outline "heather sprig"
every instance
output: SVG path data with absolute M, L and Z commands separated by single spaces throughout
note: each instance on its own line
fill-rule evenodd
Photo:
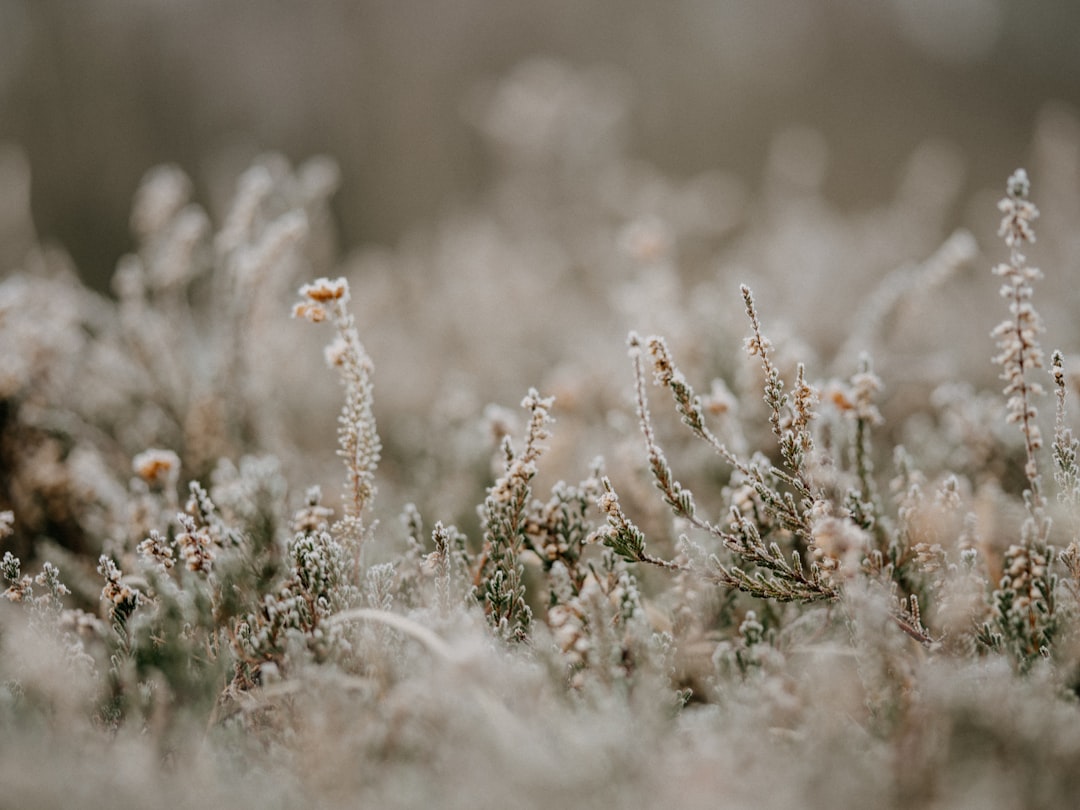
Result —
M 330 618 L 357 605 L 360 600 L 360 590 L 353 582 L 353 562 L 349 549 L 327 531 L 316 529 L 295 533 L 286 550 L 286 574 L 284 580 L 265 590 L 248 615 L 239 616 L 229 631 L 232 648 L 238 661 L 234 685 L 237 689 L 247 688 L 261 680 L 265 668 L 277 676 L 288 674 L 298 654 L 307 653 L 319 661 L 338 659 L 350 650 L 341 629 L 331 632 L 327 623 Z
M 618 496 L 608 478 L 600 479 L 603 490 L 597 499 L 597 506 L 606 519 L 606 525 L 596 532 L 595 539 L 604 544 L 622 558 L 630 562 L 643 562 L 667 568 L 678 569 L 679 565 L 653 556 L 645 551 L 645 534 L 626 515 L 619 503 Z
M 0 596 L 10 602 L 24 604 L 37 616 L 48 616 L 53 622 L 57 621 L 64 610 L 64 598 L 72 593 L 61 580 L 59 571 L 53 563 L 45 561 L 40 572 L 35 576 L 21 574 L 21 560 L 7 551 L 0 562 L 0 574 L 9 585 Z M 35 587 L 40 588 L 45 592 L 35 594 Z M 0 512 L 0 521 L 4 515 Z
M 446 617 L 456 608 L 464 603 L 471 587 L 470 572 L 473 561 L 467 547 L 467 537 L 454 526 L 446 526 L 439 520 L 432 529 L 431 537 L 434 550 L 424 558 L 422 571 L 434 580 L 434 603 L 439 615 Z
M 1056 549 L 1048 543 L 1051 526 L 1039 470 L 1038 453 L 1043 443 L 1033 399 L 1044 392 L 1041 384 L 1029 379 L 1029 372 L 1044 365 L 1039 336 L 1043 331 L 1042 320 L 1032 304 L 1033 283 L 1043 277 L 1041 271 L 1028 265 L 1022 250 L 1036 240 L 1032 224 L 1040 212 L 1028 198 L 1031 185 L 1025 170 L 1019 169 L 1008 179 L 1005 197 L 997 204 L 1003 215 L 998 232 L 1010 249 L 1010 262 L 997 265 L 993 272 L 1005 280 L 999 294 L 1009 302 L 1010 317 L 998 325 L 993 332 L 1001 351 L 993 360 L 1003 368 L 1008 423 L 1018 424 L 1024 440 L 1025 462 L 1023 470 L 1027 485 L 1022 497 L 1028 514 L 1021 527 L 1019 542 L 1010 544 L 1004 555 L 1002 576 L 993 594 L 993 623 L 985 623 L 978 638 L 985 646 L 1009 651 L 1022 668 L 1027 668 L 1035 658 L 1049 656 L 1060 627 L 1057 605 Z M 1052 371 L 1058 391 L 1058 423 L 1055 430 L 1055 458 L 1058 462 L 1059 481 L 1067 466 L 1070 449 L 1064 426 L 1064 397 L 1059 353 L 1055 353 Z
M 343 277 L 333 280 L 322 278 L 300 288 L 301 302 L 294 305 L 293 316 L 319 323 L 329 318 L 337 332 L 337 339 L 327 347 L 325 354 L 328 365 L 339 370 L 347 397 L 338 422 L 339 455 L 344 459 L 346 469 L 346 493 L 344 499 L 344 515 L 335 527 L 353 547 L 357 567 L 362 544 L 370 527 L 365 526 L 364 515 L 371 505 L 375 492 L 374 474 L 380 457 L 381 443 L 377 432 L 373 410 L 373 364 L 360 340 L 353 316 L 347 307 L 349 300 L 349 284 Z
M 751 326 L 751 336 L 745 339 L 745 348 L 750 357 L 759 357 L 765 378 L 763 398 L 769 410 L 769 423 L 778 442 L 788 474 L 784 474 L 785 482 L 791 486 L 801 501 L 809 503 L 815 498 L 804 465 L 806 454 L 814 446 L 809 426 L 816 394 L 805 382 L 803 366 L 799 365 L 797 386 L 793 395 L 785 394 L 783 380 L 771 357 L 772 343 L 763 335 L 753 295 L 749 287 L 744 284 L 740 288 L 747 316 Z M 789 416 L 788 405 L 793 405 Z
M 784 529 L 812 544 L 813 530 L 804 504 L 800 505 L 792 490 L 808 495 L 810 488 L 802 468 L 805 453 L 813 448 L 810 426 L 816 394 L 805 380 L 804 371 L 800 367 L 792 411 L 787 413 L 788 397 L 782 393 L 784 384 L 770 358 L 768 340 L 763 336 L 749 289 L 742 288 L 753 333 L 747 344 L 752 354 L 761 356 L 766 376 L 766 400 L 770 405 L 770 418 L 791 473 L 760 460 L 742 461 L 727 449 L 706 426 L 700 401 L 672 360 L 663 340 L 655 337 L 643 342 L 635 333 L 630 336 L 629 343 L 634 372 L 637 416 L 654 482 L 675 516 L 721 541 L 724 546 L 755 565 L 763 565 L 791 585 L 790 590 L 776 581 L 757 579 L 736 566 L 729 567 L 717 561 L 713 576 L 725 585 L 737 587 L 760 597 L 771 593 L 787 600 L 803 598 L 832 598 L 835 594 L 825 585 L 815 563 L 811 566 L 809 579 L 804 575 L 799 550 L 793 550 L 794 562 L 779 551 L 776 543 L 766 546 L 738 508 L 732 508 L 729 528 L 709 521 L 699 515 L 692 492 L 676 480 L 655 435 L 649 410 L 642 356 L 646 345 L 653 358 L 655 382 L 671 389 L 678 411 L 689 428 L 735 468 L 735 472 L 747 483 L 768 514 Z M 623 513 L 609 484 L 599 506 L 608 517 L 609 526 L 603 540 L 627 560 L 678 567 L 645 553 L 643 534 Z
M 922 620 L 918 593 L 907 591 L 910 561 L 898 537 L 887 525 L 874 481 L 869 430 L 882 422 L 874 397 L 883 385 L 864 357 L 847 393 L 835 392 L 831 400 L 856 423 L 850 454 L 856 488 L 847 491 L 841 503 L 832 503 L 816 480 L 810 460 L 815 451 L 813 427 L 819 395 L 806 379 L 804 365 L 797 365 L 795 386 L 789 395 L 771 357 L 771 344 L 762 332 L 753 296 L 745 285 L 741 288 L 752 331 L 745 345 L 751 356 L 760 357 L 765 378 L 764 397 L 784 465 L 781 469 L 760 454 L 745 462 L 729 451 L 706 426 L 702 404 L 672 360 L 663 339 L 654 337 L 644 341 L 632 332 L 629 343 L 634 372 L 636 410 L 653 481 L 676 518 L 717 540 L 732 557 L 730 562 L 713 553 L 697 573 L 712 582 L 762 600 L 803 603 L 843 601 L 844 583 L 865 573 L 879 579 L 892 595 L 891 620 L 906 635 L 927 647 L 937 642 Z M 643 358 L 646 348 L 653 359 L 655 383 L 670 389 L 683 423 L 734 467 L 728 524 L 713 523 L 700 516 L 692 492 L 677 481 L 655 436 L 648 405 Z M 610 482 L 605 477 L 598 505 L 608 522 L 596 536 L 626 561 L 648 563 L 678 571 L 686 568 L 685 562 L 669 562 L 647 553 L 645 533 L 627 517 Z M 877 548 L 872 540 L 871 530 L 878 536 Z
M 1010 317 L 999 324 L 991 334 L 997 339 L 1000 352 L 993 360 L 1003 368 L 1001 377 L 1006 383 L 1003 393 L 1007 398 L 1008 422 L 1018 424 L 1024 439 L 1026 460 L 1023 472 L 1028 484 L 1028 493 L 1025 498 L 1038 542 L 1045 542 L 1049 529 L 1036 452 L 1043 446 L 1033 398 L 1043 393 L 1042 385 L 1028 378 L 1028 371 L 1043 367 L 1043 353 L 1037 337 L 1044 331 L 1041 319 L 1032 302 L 1034 291 L 1033 283 L 1043 277 L 1041 271 L 1028 265 L 1022 250 L 1036 240 L 1032 224 L 1039 214 L 1038 210 L 1028 198 L 1030 183 L 1026 171 L 1019 169 L 1008 179 L 1006 196 L 997 204 L 1003 216 L 998 232 L 1010 250 L 1009 262 L 998 264 L 994 269 L 994 274 L 1004 278 L 1000 293 L 1009 303 Z
M 482 604 L 489 623 L 500 638 L 519 642 L 527 640 L 532 619 L 532 611 L 526 600 L 523 564 L 520 557 L 528 529 L 527 510 L 532 492 L 531 483 L 537 472 L 536 464 L 545 449 L 550 433 L 548 426 L 552 420 L 550 413 L 554 397 L 541 397 L 535 389 L 531 389 L 520 405 L 530 413 L 524 445 L 521 451 L 515 451 L 508 436 L 501 445 L 504 457 L 504 472 L 489 489 L 480 511 L 483 545 L 479 563 L 477 597 Z

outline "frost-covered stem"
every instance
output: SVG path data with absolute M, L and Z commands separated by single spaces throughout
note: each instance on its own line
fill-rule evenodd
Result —
M 601 480 L 602 492 L 597 501 L 598 508 L 605 514 L 608 524 L 597 532 L 597 538 L 626 561 L 646 563 L 673 570 L 687 570 L 687 566 L 655 557 L 647 552 L 644 533 L 626 516 L 619 503 L 618 497 L 609 479 L 605 475 Z
M 506 460 L 505 472 L 489 490 L 480 512 L 484 537 L 484 544 L 477 573 L 477 587 L 490 625 L 505 640 L 526 641 L 533 615 L 527 603 L 524 570 L 519 558 L 524 541 L 526 512 L 531 494 L 531 483 L 537 472 L 536 463 L 546 448 L 545 442 L 551 435 L 547 426 L 552 420 L 550 413 L 554 401 L 553 397 L 544 398 L 533 388 L 520 404 L 531 412 L 524 450 L 516 456 L 508 438 L 503 441 Z
M 1038 209 L 1027 199 L 1030 185 L 1026 172 L 1020 168 L 1007 181 L 1007 196 L 998 205 L 1004 216 L 998 231 L 1010 249 L 1009 264 L 999 264 L 993 271 L 1005 280 L 999 294 L 1009 302 L 1010 317 L 999 324 L 992 333 L 998 340 L 999 353 L 993 360 L 1004 368 L 1000 378 L 1007 382 L 1003 392 L 1007 398 L 1008 422 L 1019 424 L 1024 439 L 1026 460 L 1024 471 L 1028 484 L 1028 492 L 1025 499 L 1040 541 L 1044 543 L 1049 528 L 1036 454 L 1042 445 L 1041 433 L 1036 423 L 1037 411 L 1032 401 L 1034 396 L 1042 393 L 1042 386 L 1026 379 L 1027 370 L 1043 367 L 1043 357 L 1037 336 L 1043 329 L 1040 317 L 1032 305 L 1033 282 L 1043 276 L 1038 269 L 1027 266 L 1022 247 L 1036 240 L 1031 224 L 1038 215 Z
M 726 543 L 731 536 L 724 530 L 700 517 L 697 513 L 692 492 L 674 479 L 671 469 L 656 439 L 649 411 L 641 339 L 632 332 L 628 341 L 634 370 L 636 409 L 654 482 L 677 517 L 683 518 L 697 528 L 712 534 Z M 780 495 L 770 488 L 761 469 L 755 465 L 748 465 L 730 453 L 719 442 L 709 442 L 742 473 L 769 509 L 785 527 L 808 537 L 810 530 L 809 524 L 791 494 Z M 800 480 L 782 470 L 770 465 L 768 475 L 806 495 L 808 491 Z M 658 381 L 671 387 L 677 402 L 690 396 L 690 408 L 695 400 L 685 383 L 665 382 L 661 377 L 661 363 L 657 361 Z M 684 421 L 698 433 L 692 411 L 690 420 L 684 415 Z
M 373 409 L 373 364 L 360 340 L 354 318 L 348 309 L 349 291 L 347 280 L 341 277 L 333 281 L 323 278 L 301 288 L 300 294 L 306 299 L 294 306 L 293 317 L 302 317 L 317 324 L 329 318 L 337 331 L 337 338 L 326 349 L 325 356 L 328 364 L 339 371 L 346 396 L 339 420 L 338 436 L 339 444 L 338 455 L 343 458 L 346 469 L 346 492 L 343 501 L 344 516 L 335 528 L 353 547 L 358 569 L 360 551 L 366 532 L 363 516 L 375 494 L 374 474 L 380 457 L 381 443 L 377 432 Z
M 1002 637 L 1008 640 L 1024 666 L 1048 649 L 1057 631 L 1055 588 L 1056 579 L 1051 573 L 1055 552 L 1047 543 L 1051 524 L 1042 490 L 1036 455 L 1042 444 L 1032 397 L 1043 392 L 1040 385 L 1026 379 L 1027 370 L 1042 367 L 1044 361 L 1037 337 L 1043 330 L 1040 318 L 1032 304 L 1033 282 L 1042 277 L 1039 269 L 1028 267 L 1021 248 L 1035 239 L 1031 223 L 1038 215 L 1038 209 L 1027 199 L 1030 185 L 1026 172 L 1020 169 L 1008 179 L 1006 196 L 998 203 L 1003 216 L 999 230 L 1010 250 L 1010 263 L 998 265 L 993 272 L 1005 279 L 999 294 L 1009 302 L 1010 317 L 999 324 L 992 334 L 997 338 L 1000 351 L 994 360 L 1003 367 L 1001 378 L 1006 381 L 1007 421 L 1019 424 L 1024 439 L 1026 460 L 1024 470 L 1028 485 L 1023 497 L 1029 515 L 1022 526 L 1020 543 L 1009 547 L 1004 560 L 1004 573 L 995 596 L 996 621 Z M 999 643 L 998 636 L 987 628 L 982 636 L 993 646 Z
M 722 442 L 707 428 L 700 399 L 695 393 L 682 374 L 675 366 L 665 340 L 658 336 L 651 336 L 643 341 L 636 333 L 631 333 L 628 341 L 632 352 L 640 352 L 644 345 L 653 361 L 654 380 L 656 384 L 668 388 L 674 399 L 677 411 L 686 425 L 691 429 L 693 433 L 712 447 L 717 454 L 733 467 L 746 475 L 751 475 L 750 468 L 745 464 Z
M 370 504 L 375 492 L 374 475 L 381 447 L 372 410 L 373 397 L 372 380 L 373 365 L 359 340 L 353 317 L 340 300 L 334 307 L 334 322 L 338 332 L 339 343 L 332 347 L 331 361 L 339 365 L 346 390 L 346 401 L 339 419 L 339 455 L 344 458 L 347 471 L 347 491 L 349 496 L 345 508 L 346 517 L 359 522 L 364 511 Z
M 639 424 L 645 443 L 650 469 L 655 485 L 663 494 L 666 501 L 677 517 L 684 518 L 696 527 L 719 536 L 724 535 L 721 531 L 697 515 L 692 493 L 673 478 L 672 471 L 656 439 L 649 411 L 646 384 L 646 376 L 642 357 L 643 349 L 640 338 L 632 332 L 629 339 L 630 353 L 634 370 L 636 407 Z
M 746 339 L 746 350 L 751 357 L 756 356 L 760 357 L 763 371 L 766 379 L 765 400 L 770 410 L 769 419 L 773 432 L 779 441 L 783 439 L 780 417 L 781 408 L 786 404 L 787 398 L 783 393 L 783 382 L 769 354 L 773 344 L 762 333 L 756 307 L 750 288 L 745 284 L 740 286 L 746 313 L 750 321 L 752 332 L 751 337 Z
M 863 354 L 859 360 L 858 371 L 851 378 L 852 407 L 849 412 L 855 421 L 855 434 L 851 449 L 852 464 L 858 478 L 860 490 L 860 498 L 865 504 L 870 504 L 879 517 L 881 509 L 873 477 L 872 444 L 871 437 L 873 427 L 881 425 L 884 421 L 874 399 L 883 387 L 880 379 L 873 371 L 869 355 Z
M 784 425 L 783 411 L 791 399 L 784 392 L 784 382 L 770 355 L 772 345 L 762 332 L 752 293 L 749 287 L 744 284 L 740 287 L 747 316 L 750 320 L 752 335 L 744 341 L 746 350 L 751 357 L 759 356 L 765 377 L 764 400 L 769 409 L 769 419 L 772 431 L 778 442 L 784 462 L 791 474 L 783 476 L 807 504 L 814 500 L 811 486 L 803 466 L 804 452 L 813 445 L 806 423 L 799 421 L 803 415 L 809 416 L 809 405 L 813 397 L 812 390 L 805 383 L 800 372 L 800 390 L 796 391 L 797 399 L 795 429 Z
M 853 380 L 856 401 L 855 406 L 856 434 L 853 449 L 855 466 L 864 498 L 869 498 L 871 493 L 873 464 L 870 455 L 870 427 L 881 422 L 870 396 L 877 386 L 863 382 L 867 379 L 873 379 L 869 364 L 869 359 L 865 356 L 861 358 L 859 371 Z

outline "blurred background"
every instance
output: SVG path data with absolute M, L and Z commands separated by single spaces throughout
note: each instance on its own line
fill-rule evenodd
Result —
M 677 179 L 716 168 L 757 186 L 774 133 L 797 125 L 821 134 L 829 156 L 821 190 L 839 210 L 856 210 L 887 198 L 912 150 L 930 138 L 962 154 L 963 191 L 995 186 L 1027 155 L 1037 117 L 1049 101 L 1080 104 L 1080 4 L 1061 0 L 677 0 L 546 0 L 457 0 L 447 3 L 334 0 L 256 3 L 232 0 L 0 0 L 0 139 L 22 147 L 32 174 L 31 211 L 39 237 L 65 245 L 85 279 L 103 290 L 119 256 L 133 246 L 128 225 L 131 198 L 143 174 L 157 163 L 178 163 L 194 180 L 198 196 L 220 214 L 236 176 L 260 151 L 277 150 L 296 161 L 321 153 L 339 162 L 343 181 L 333 206 L 345 250 L 363 244 L 397 245 L 409 230 L 474 197 L 500 169 L 498 151 L 486 146 L 478 120 L 486 90 L 526 60 L 542 57 L 601 74 L 608 90 L 598 95 L 623 121 L 601 134 L 623 139 L 620 149 Z

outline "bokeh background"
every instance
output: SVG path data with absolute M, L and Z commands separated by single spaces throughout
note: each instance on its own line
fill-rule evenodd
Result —
M 86 280 L 103 289 L 119 255 L 131 248 L 128 220 L 131 198 L 144 172 L 160 162 L 177 163 L 192 176 L 202 196 L 223 207 L 236 174 L 263 149 L 279 150 L 296 161 L 314 154 L 331 154 L 342 167 L 343 183 L 334 204 L 345 249 L 367 243 L 395 245 L 414 227 L 478 192 L 498 169 L 497 156 L 483 145 L 473 113 L 486 87 L 531 57 L 550 57 L 580 69 L 605 69 L 627 118 L 619 131 L 627 152 L 678 178 L 715 168 L 757 183 L 774 133 L 796 124 L 822 133 L 830 154 L 823 190 L 842 209 L 856 209 L 886 198 L 913 148 L 935 138 L 962 153 L 966 190 L 994 185 L 1025 155 L 1037 117 L 1048 101 L 1080 104 L 1080 5 L 1064 0 L 719 0 L 545 0 L 458 0 L 442 3 L 334 0 L 315 2 L 242 2 L 238 0 L 0 0 L 0 139 L 20 145 L 32 171 L 32 213 L 38 234 L 66 246 Z

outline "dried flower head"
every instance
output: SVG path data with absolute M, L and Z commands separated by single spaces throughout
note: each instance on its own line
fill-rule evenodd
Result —
M 348 301 L 349 287 L 347 281 L 343 276 L 333 280 L 323 277 L 301 287 L 300 294 L 314 302 L 321 303 L 328 303 L 332 301 L 342 301 L 343 303 Z
M 320 323 L 326 320 L 327 316 L 326 309 L 321 305 L 309 302 L 301 302 L 294 305 L 292 312 L 293 317 L 307 320 L 312 323 Z
M 153 488 L 164 489 L 175 486 L 178 481 L 181 463 L 177 454 L 171 450 L 149 449 L 133 457 L 132 465 L 133 472 Z

